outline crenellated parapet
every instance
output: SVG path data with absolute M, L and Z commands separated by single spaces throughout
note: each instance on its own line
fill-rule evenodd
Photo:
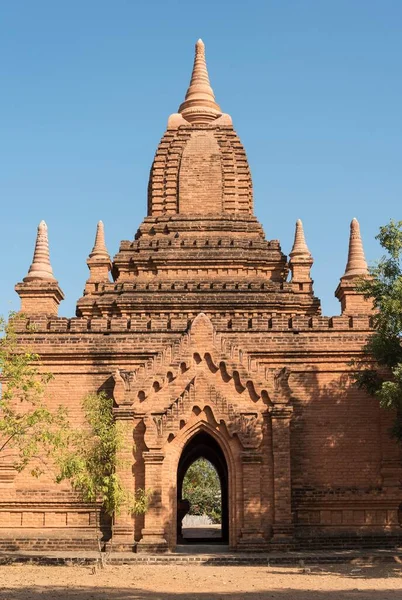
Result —
M 20 319 L 14 324 L 17 332 L 82 333 L 102 334 L 107 333 L 182 333 L 187 330 L 195 314 L 175 313 L 144 313 L 127 317 L 76 317 L 70 318 L 41 315 L 32 315 L 24 319 Z M 335 331 L 346 332 L 357 331 L 368 332 L 372 331 L 372 319 L 370 315 L 340 316 L 328 317 L 320 316 L 276 314 L 265 314 L 237 315 L 233 313 L 229 313 L 221 315 L 208 315 L 218 331 L 232 333 L 263 332 L 287 332 L 291 333 L 328 332 Z
M 277 240 L 267 241 L 261 226 L 255 217 L 215 214 L 204 218 L 200 215 L 185 215 L 180 214 L 169 217 L 149 217 L 143 221 L 133 242 L 123 241 L 113 263 L 113 274 L 116 283 L 137 282 L 155 283 L 163 286 L 165 282 L 180 282 L 182 273 L 188 282 L 205 280 L 229 283 L 232 279 L 239 283 L 246 278 L 248 283 L 274 281 L 279 283 L 285 281 L 287 272 L 286 259 Z

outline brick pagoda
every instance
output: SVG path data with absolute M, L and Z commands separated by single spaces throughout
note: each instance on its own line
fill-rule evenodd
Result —
M 106 248 L 103 223 L 99 222 L 94 247 L 88 258 L 89 275 L 83 297 L 78 300 L 75 317 L 69 319 L 56 316 L 63 294 L 50 266 L 46 223 L 39 224 L 34 259 L 27 276 L 16 286 L 25 320 L 19 324 L 19 340 L 40 354 L 44 369 L 56 375 L 47 388 L 49 405 L 66 404 L 73 419 L 80 420 L 80 402 L 85 393 L 105 391 L 113 396 L 115 418 L 129 424 L 120 476 L 132 491 L 139 487 L 152 490 L 152 500 L 146 516 L 133 517 L 125 513 L 115 517 L 114 546 L 139 552 L 175 550 L 177 542 L 177 510 L 184 473 L 192 461 L 203 455 L 216 466 L 222 489 L 222 538 L 234 550 L 251 550 L 393 543 L 399 537 L 398 508 L 401 502 L 401 449 L 389 438 L 390 415 L 380 410 L 378 403 L 351 384 L 351 360 L 359 358 L 370 330 L 370 304 L 354 289 L 357 279 L 368 274 L 357 220 L 352 220 L 347 267 L 335 292 L 341 303 L 341 316 L 322 317 L 319 299 L 315 297 L 310 272 L 313 262 L 305 238 L 301 221 L 297 221 L 293 247 L 287 259 L 277 240 L 268 241 L 253 211 L 252 181 L 246 154 L 229 115 L 222 112 L 215 99 L 206 68 L 204 43 L 198 41 L 190 86 L 178 112 L 170 116 L 150 172 L 147 213 L 133 241 L 122 241 L 117 254 L 112 261 Z M 54 484 L 50 478 L 32 479 L 28 470 L 19 474 L 7 463 L 0 468 L 0 547 L 27 548 L 84 548 L 92 544 L 93 506 L 84 505 L 67 487 Z

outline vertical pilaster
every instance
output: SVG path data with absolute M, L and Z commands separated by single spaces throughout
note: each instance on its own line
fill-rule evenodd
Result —
M 239 541 L 239 549 L 245 549 L 249 550 L 258 549 L 263 549 L 262 547 L 266 542 L 264 539 L 261 524 L 261 468 L 262 458 L 261 453 L 254 449 L 247 449 L 241 453 L 242 464 L 243 486 L 243 525 L 241 531 L 241 537 Z
M 391 413 L 380 409 L 380 427 L 381 449 L 382 458 L 381 459 L 381 469 L 382 487 L 389 492 L 394 493 L 398 495 L 402 481 L 402 455 L 401 446 L 390 435 L 390 430 L 392 426 L 392 420 Z
M 118 458 L 116 471 L 125 489 L 134 493 L 134 487 L 132 467 L 133 463 L 133 424 L 134 412 L 132 408 L 127 406 L 121 406 L 113 409 L 113 412 L 116 422 L 120 422 L 123 426 L 122 428 L 124 439 Z M 134 540 L 134 527 L 133 516 L 127 508 L 123 507 L 119 513 L 114 515 L 113 526 L 113 547 L 121 551 L 126 550 L 133 550 Z
M 272 539 L 272 543 L 287 544 L 292 540 L 294 527 L 292 521 L 291 498 L 291 466 L 290 443 L 290 425 L 293 409 L 291 405 L 275 405 L 271 410 L 272 434 L 273 454 L 274 476 L 274 522 L 273 529 L 274 535 Z
M 150 490 L 151 498 L 145 517 L 144 529 L 142 531 L 142 538 L 137 546 L 137 552 L 166 552 L 168 549 L 163 521 L 162 486 L 162 467 L 165 456 L 164 453 L 158 450 L 150 450 L 143 453 L 145 472 L 145 489 Z

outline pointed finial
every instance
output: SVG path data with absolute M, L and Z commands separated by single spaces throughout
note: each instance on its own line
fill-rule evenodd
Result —
M 302 222 L 299 218 L 296 223 L 295 235 L 293 247 L 290 253 L 290 257 L 292 258 L 300 256 L 311 257 L 311 254 L 307 246 L 305 239 L 304 231 Z
M 37 231 L 37 235 L 34 253 L 33 260 L 27 275 L 22 281 L 26 282 L 38 280 L 56 281 L 52 269 L 50 261 L 47 226 L 44 220 L 42 220 L 39 225 Z
M 216 102 L 212 88 L 210 84 L 206 63 L 205 54 L 205 45 L 200 38 L 195 45 L 195 57 L 191 80 L 184 101 L 179 108 L 179 112 L 189 123 L 208 123 L 222 115 L 221 110 L 219 106 Z
M 368 275 L 368 269 L 364 253 L 359 224 L 356 218 L 353 218 L 350 227 L 350 234 L 349 245 L 348 260 L 345 272 L 343 276 L 347 278 L 364 275 Z
M 85 286 L 84 295 L 93 294 L 97 289 L 97 283 L 109 282 L 109 272 L 111 269 L 111 260 L 105 244 L 104 226 L 102 221 L 98 221 L 95 240 L 93 248 L 87 260 L 87 264 L 90 272 L 90 274 Z
M 104 225 L 102 221 L 100 220 L 97 225 L 97 229 L 96 234 L 94 246 L 89 256 L 90 259 L 100 259 L 104 260 L 105 259 L 110 260 L 109 254 L 107 250 L 105 242 Z
M 289 256 L 290 256 L 289 266 L 291 271 L 291 282 L 293 290 L 298 293 L 312 293 L 313 291 L 312 287 L 313 281 L 310 274 L 311 268 L 313 264 L 313 258 L 307 246 L 305 239 L 302 221 L 299 218 L 296 223 L 294 243 Z

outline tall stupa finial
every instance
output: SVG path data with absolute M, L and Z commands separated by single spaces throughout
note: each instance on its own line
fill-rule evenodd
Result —
M 22 281 L 26 282 L 37 280 L 56 281 L 51 267 L 49 249 L 47 225 L 43 219 L 39 224 L 37 231 L 37 234 L 33 259 L 27 275 Z
M 179 106 L 179 112 L 185 120 L 191 123 L 208 123 L 221 116 L 221 109 L 215 100 L 214 93 L 210 84 L 206 63 L 205 54 L 205 45 L 200 38 L 196 43 L 194 64 L 190 84 L 185 97 L 185 101 Z
M 95 240 L 94 246 L 89 256 L 92 259 L 104 260 L 105 259 L 110 260 L 109 254 L 107 250 L 105 242 L 104 225 L 102 221 L 100 220 L 97 225 L 96 235 Z
M 350 227 L 350 233 L 349 246 L 348 259 L 345 272 L 343 276 L 344 278 L 348 278 L 360 276 L 368 274 L 368 270 L 367 263 L 365 258 L 359 223 L 356 218 L 353 218 Z
M 311 255 L 306 243 L 302 221 L 299 218 L 296 223 L 295 235 L 294 242 L 290 255 L 291 258 L 302 256 L 311 257 Z

